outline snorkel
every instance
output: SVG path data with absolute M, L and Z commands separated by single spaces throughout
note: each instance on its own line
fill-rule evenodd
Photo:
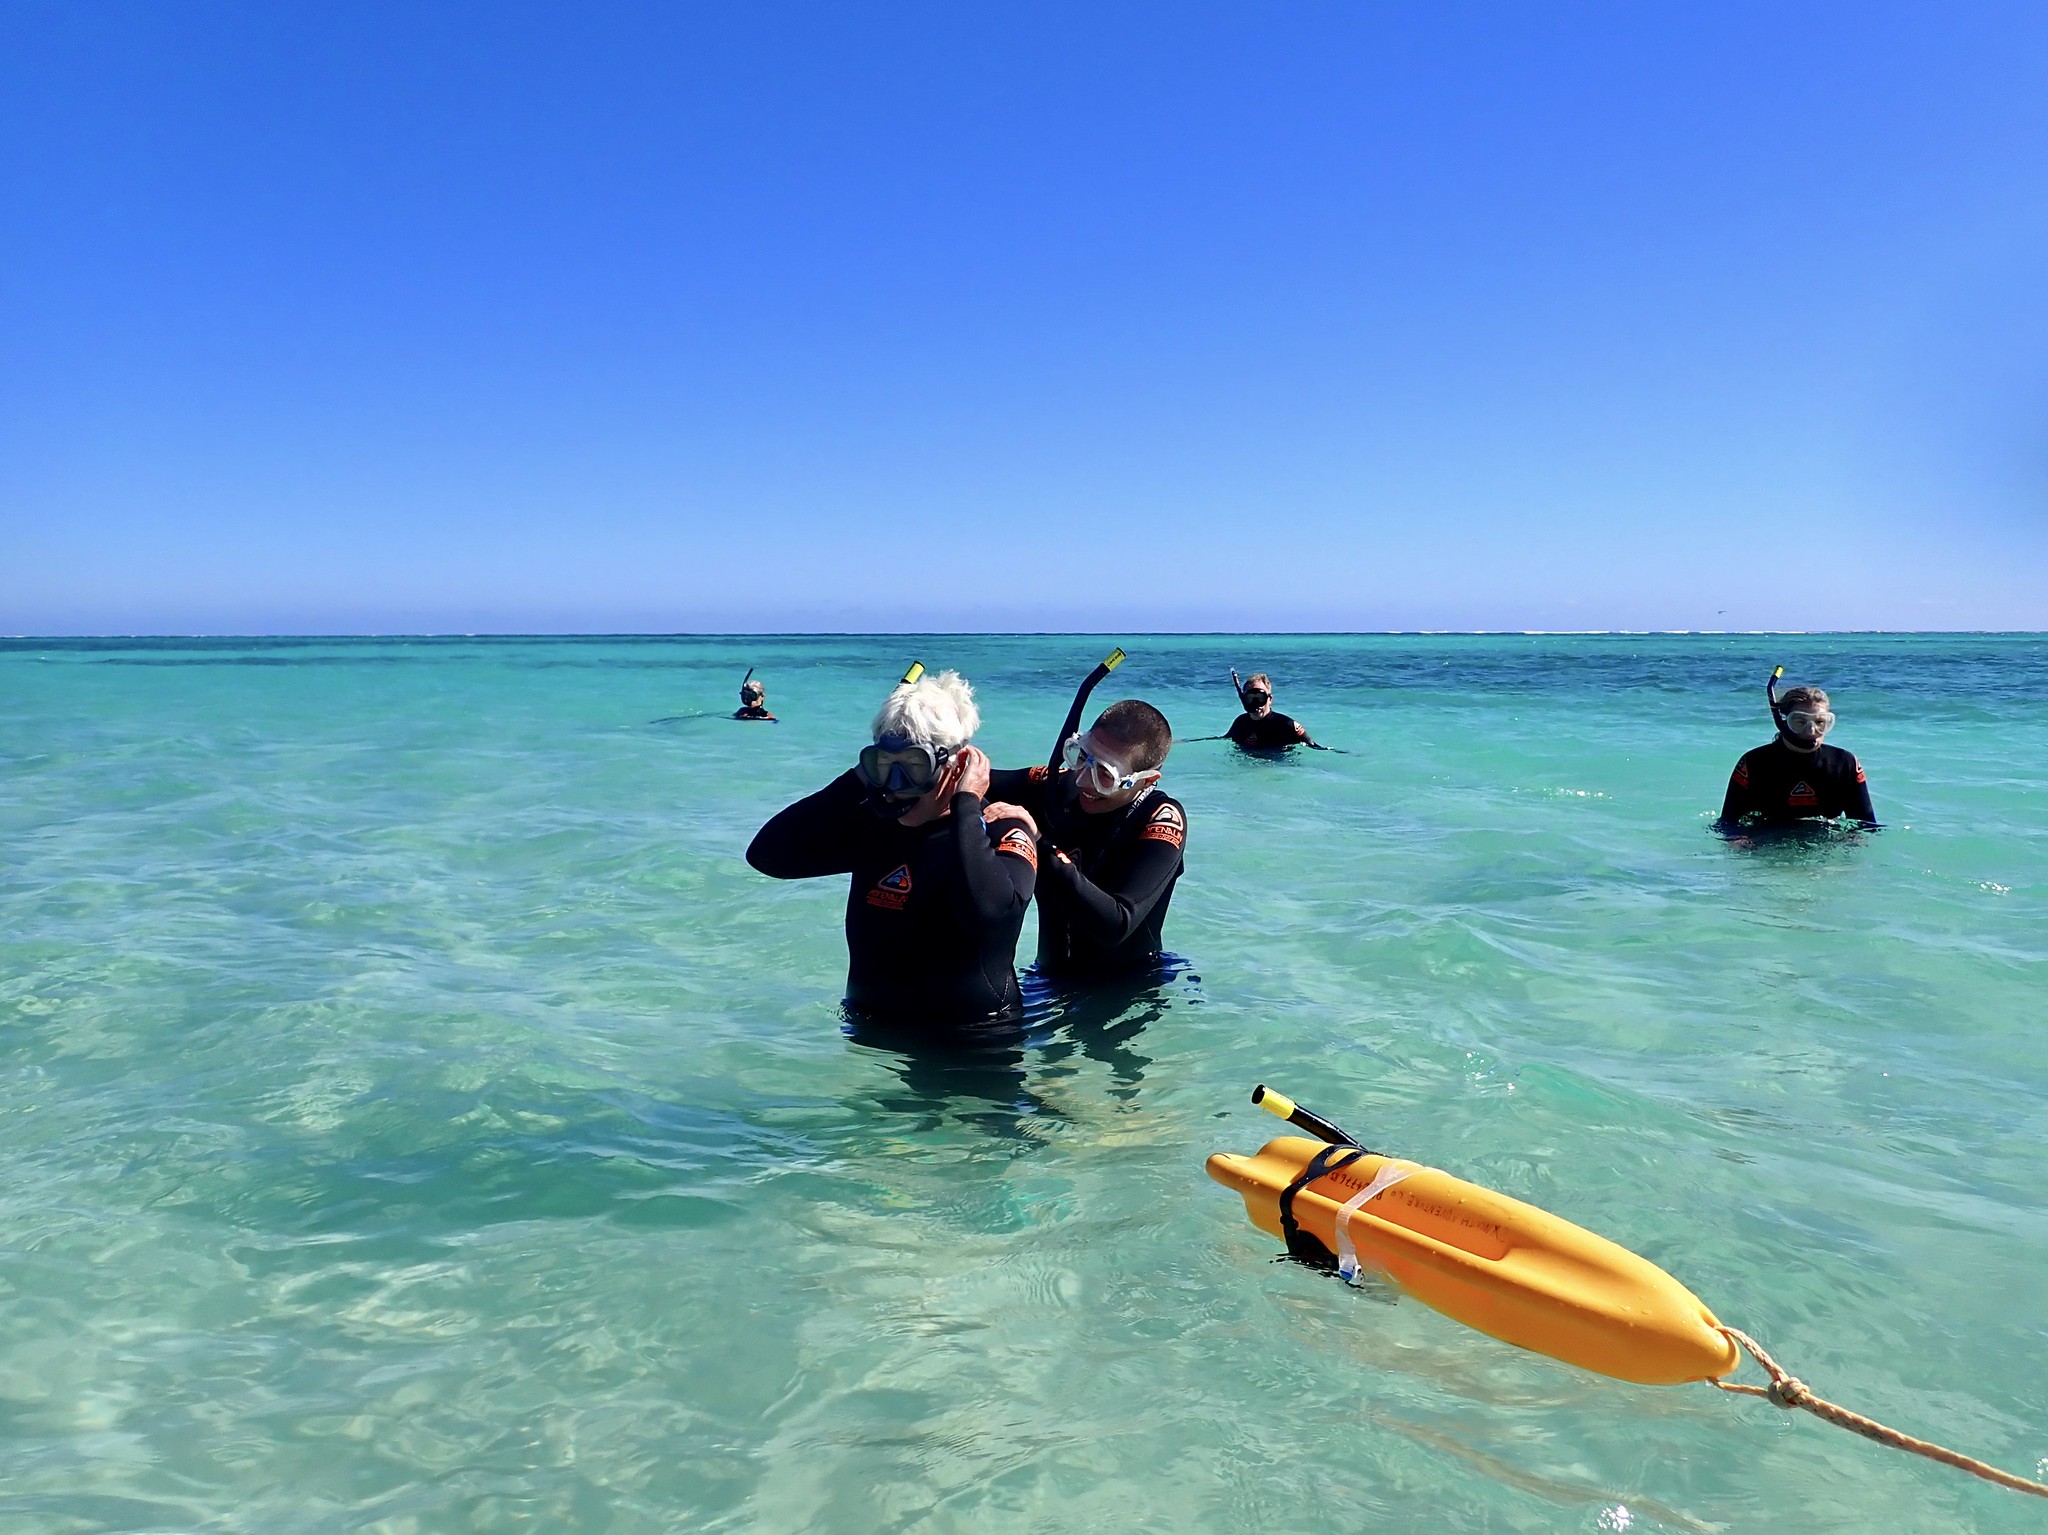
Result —
M 1049 791 L 1047 831 L 1072 830 L 1079 794 L 1079 786 L 1073 775 L 1062 773 L 1066 744 L 1078 735 L 1086 705 L 1095 687 L 1127 658 L 1122 648 L 1114 648 L 1084 679 L 1077 689 L 1060 731 L 1056 736 L 1046 766 Z
M 1234 667 L 1230 672 L 1231 680 L 1242 710 L 1249 713 L 1250 707 L 1245 698 L 1245 689 Z
M 1360 1143 L 1329 1121 L 1301 1107 L 1290 1098 L 1260 1083 L 1250 1096 L 1253 1104 L 1332 1145 L 1365 1149 Z
M 739 696 L 742 707 L 756 707 L 765 699 L 765 689 L 752 682 L 754 667 L 749 667 L 739 689 Z
M 1088 700 L 1096 686 L 1126 659 L 1126 653 L 1120 648 L 1116 648 L 1088 674 L 1078 688 L 1047 762 L 1048 774 L 1055 774 L 1060 770 L 1065 743 L 1079 732 L 1081 719 Z
M 1784 667 L 1779 665 L 1774 667 L 1766 685 L 1767 702 L 1776 727 L 1782 737 L 1787 736 L 1787 724 L 1785 713 L 1778 700 L 1776 690 L 1778 681 L 1782 678 Z

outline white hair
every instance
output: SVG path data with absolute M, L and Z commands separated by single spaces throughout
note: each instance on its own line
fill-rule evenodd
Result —
M 980 716 L 970 684 L 954 670 L 926 674 L 913 683 L 898 684 L 873 719 L 872 739 L 894 736 L 940 751 L 965 746 L 979 728 Z

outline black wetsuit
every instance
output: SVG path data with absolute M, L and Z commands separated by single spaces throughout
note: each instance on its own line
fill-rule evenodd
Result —
M 1044 834 L 1037 891 L 1040 918 L 1037 964 L 1042 973 L 1063 980 L 1091 980 L 1144 972 L 1154 965 L 1162 951 L 1162 928 L 1182 866 L 1187 823 L 1181 803 L 1154 788 L 1118 811 L 1087 815 L 1074 804 L 1063 773 L 1054 778 L 1038 767 L 992 774 L 990 796 L 1030 809 Z
M 1310 742 L 1306 728 L 1290 717 L 1276 710 L 1257 717 L 1249 712 L 1241 713 L 1227 730 L 1227 738 L 1242 749 L 1256 751 L 1275 751 Z
M 1731 774 L 1719 823 L 1730 830 L 1744 824 L 1783 825 L 1809 819 L 1843 816 L 1874 825 L 1876 821 L 1864 774 L 1853 753 L 1825 744 L 1809 754 L 1792 750 L 1781 737 L 1744 754 Z
M 943 1028 L 971 1023 L 1022 1019 L 1022 999 L 1013 963 L 1021 925 L 1032 896 L 1037 859 L 1034 841 L 1022 822 L 1007 818 L 985 825 L 979 796 L 955 794 L 949 816 L 913 829 L 877 816 L 863 806 L 864 786 L 851 770 L 823 789 L 776 814 L 758 833 L 747 852 L 748 863 L 764 874 L 785 880 L 851 873 L 845 920 L 849 957 L 846 1002 L 855 1013 L 883 1022 Z
M 736 720 L 778 722 L 775 716 L 762 705 L 744 705 L 731 716 Z

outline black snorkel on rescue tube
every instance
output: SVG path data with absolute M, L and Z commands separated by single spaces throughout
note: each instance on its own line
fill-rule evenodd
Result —
M 1096 686 L 1126 659 L 1126 653 L 1120 648 L 1115 648 L 1086 677 L 1077 690 L 1062 727 L 1054 742 L 1047 764 L 1048 774 L 1057 773 L 1062 765 L 1062 756 L 1066 742 L 1079 733 L 1081 719 L 1088 700 Z
M 1328 1120 L 1301 1107 L 1283 1094 L 1260 1083 L 1251 1094 L 1252 1103 L 1333 1146 L 1350 1147 L 1364 1151 L 1362 1144 Z
M 1766 684 L 1767 702 L 1775 724 L 1781 736 L 1786 733 L 1787 725 L 1785 713 L 1778 700 L 1776 690 L 1778 680 L 1782 677 L 1784 670 L 1783 665 L 1777 665 L 1773 670 Z

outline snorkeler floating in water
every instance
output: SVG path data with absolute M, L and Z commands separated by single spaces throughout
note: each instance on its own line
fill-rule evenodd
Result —
M 1037 826 L 1019 806 L 983 801 L 991 783 L 988 757 L 968 743 L 981 722 L 969 685 L 955 671 L 927 677 L 915 664 L 872 721 L 873 743 L 860 751 L 856 767 L 773 817 L 755 837 L 745 856 L 754 869 L 780 880 L 851 874 L 844 924 L 849 953 L 846 1004 L 858 1020 L 944 1032 L 967 1025 L 1021 1022 L 1024 1007 L 1013 958 L 1037 870 Z
M 1305 727 L 1290 717 L 1272 709 L 1272 683 L 1266 673 L 1256 673 L 1241 684 L 1234 669 L 1231 674 L 1243 711 L 1229 727 L 1225 737 L 1242 750 L 1253 752 L 1281 752 L 1298 744 L 1318 750 L 1329 750 L 1310 737 Z
M 1847 817 L 1869 828 L 1877 825 L 1865 775 L 1854 754 L 1822 742 L 1835 721 L 1826 692 L 1814 686 L 1795 686 L 1778 695 L 1775 685 L 1783 667 L 1779 667 L 1767 684 L 1767 698 L 1779 733 L 1773 741 L 1744 753 L 1731 774 L 1717 828 L 1731 832 L 1754 826 L 1783 826 L 1811 820 Z
M 750 668 L 739 689 L 740 707 L 732 716 L 735 720 L 777 722 L 777 717 L 766 709 L 764 687 L 760 682 L 753 680 L 753 669 Z

